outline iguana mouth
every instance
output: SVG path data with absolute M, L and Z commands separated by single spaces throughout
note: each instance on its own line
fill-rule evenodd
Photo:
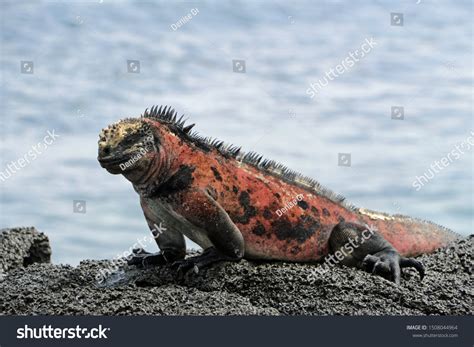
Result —
M 110 156 L 106 157 L 99 157 L 97 158 L 102 167 L 111 166 L 115 166 L 126 162 L 131 159 L 130 158 L 129 156 L 123 156 L 118 158 L 113 156 Z

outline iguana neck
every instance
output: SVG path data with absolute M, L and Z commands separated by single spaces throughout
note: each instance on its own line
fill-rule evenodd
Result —
M 168 155 L 166 150 L 160 150 L 159 152 L 155 152 L 147 155 L 145 160 L 138 164 L 136 169 L 122 175 L 133 184 L 135 190 L 140 193 L 150 191 L 156 189 L 169 179 L 172 171 L 172 158 Z

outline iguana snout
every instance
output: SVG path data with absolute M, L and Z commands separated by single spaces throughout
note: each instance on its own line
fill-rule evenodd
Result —
M 149 125 L 140 119 L 128 119 L 113 124 L 102 130 L 99 136 L 98 147 L 98 160 L 103 168 L 113 174 L 118 174 L 131 171 L 140 167 L 157 149 L 155 143 L 155 139 Z

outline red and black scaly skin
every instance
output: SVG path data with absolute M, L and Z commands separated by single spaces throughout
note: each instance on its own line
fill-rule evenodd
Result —
M 242 154 L 238 148 L 191 133 L 192 126 L 185 126 L 182 118 L 177 120 L 175 110 L 154 107 L 138 118 L 125 119 L 104 129 L 100 135 L 98 160 L 110 173 L 123 175 L 131 182 L 140 196 L 140 202 L 150 229 L 161 223 L 167 230 L 156 238 L 161 254 L 137 254 L 132 262 L 155 263 L 174 262 L 184 270 L 194 266 L 202 267 L 220 260 L 259 259 L 301 262 L 316 262 L 331 253 L 345 250 L 341 263 L 358 267 L 381 275 L 398 283 L 400 279 L 400 267 L 415 266 L 423 276 L 424 271 L 420 262 L 405 257 L 432 252 L 457 238 L 456 234 L 436 224 L 404 216 L 386 214 L 357 208 L 345 203 L 343 198 L 321 187 L 316 181 L 302 176 L 273 161 L 263 161 L 255 154 Z M 184 260 L 185 244 L 183 234 L 205 249 L 202 255 Z M 347 245 L 350 241 L 352 252 Z

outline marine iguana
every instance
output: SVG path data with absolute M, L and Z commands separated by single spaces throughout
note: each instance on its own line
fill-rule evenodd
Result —
M 160 222 L 167 230 L 155 238 L 161 252 L 155 253 L 137 252 L 129 263 L 139 265 L 172 263 L 182 273 L 192 268 L 198 269 L 223 260 L 237 261 L 243 258 L 300 262 L 318 262 L 328 255 L 343 253 L 340 263 L 374 273 L 399 284 L 402 267 L 415 267 L 423 279 L 425 269 L 420 262 L 410 257 L 432 252 L 457 238 L 456 234 L 436 224 L 405 216 L 382 213 L 356 207 L 346 202 L 343 197 L 325 188 L 316 181 L 293 171 L 273 160 L 265 160 L 254 152 L 242 153 L 240 148 L 209 138 L 202 137 L 192 130 L 194 124 L 189 125 L 170 107 L 154 106 L 137 118 L 126 118 L 103 129 L 98 140 L 98 162 L 111 174 L 121 174 L 131 182 L 140 199 L 140 203 L 147 222 L 152 232 Z M 185 235 L 204 249 L 203 254 L 185 259 Z

